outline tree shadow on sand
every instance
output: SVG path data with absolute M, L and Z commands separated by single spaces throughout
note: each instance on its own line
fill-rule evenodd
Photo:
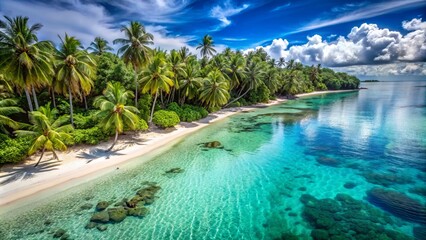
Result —
M 60 164 L 60 162 L 56 161 L 43 161 L 36 167 L 35 168 L 33 164 L 29 165 L 26 165 L 2 169 L 3 172 L 7 172 L 8 173 L 0 177 L 0 185 L 5 185 L 18 180 L 24 180 L 29 179 L 35 176 L 36 174 L 54 170 L 58 169 L 57 168 Z
M 95 148 L 93 149 L 91 149 L 87 152 L 83 152 L 78 154 L 77 157 L 80 158 L 85 159 L 87 164 L 95 160 L 100 158 L 104 158 L 108 159 L 112 156 L 120 156 L 125 154 L 119 153 L 117 152 L 123 149 L 117 149 L 114 151 L 106 151 L 105 149 Z

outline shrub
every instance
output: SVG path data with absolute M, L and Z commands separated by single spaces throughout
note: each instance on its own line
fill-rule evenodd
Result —
M 150 115 L 150 111 L 151 107 L 152 99 L 151 95 L 147 94 L 142 94 L 139 99 L 138 101 L 138 105 L 139 115 L 143 120 L 148 121 Z
M 189 105 L 186 104 L 181 107 L 176 103 L 174 102 L 170 104 L 169 105 L 167 109 L 171 111 L 173 111 L 177 113 L 181 121 L 188 122 L 190 122 L 198 120 L 207 116 L 208 115 L 208 111 L 202 107 Z
M 249 92 L 249 96 L 248 100 L 253 103 L 266 102 L 268 102 L 270 97 L 270 92 L 266 85 L 264 84 L 259 85 L 256 89 Z
M 8 138 L 3 136 L 2 138 L 1 136 L 0 149 L 0 164 L 9 163 L 15 163 L 19 162 L 23 160 L 27 157 L 27 153 L 31 145 L 31 138 L 25 137 L 17 138 L 11 139 L 13 138 Z
M 88 144 L 93 145 L 97 144 L 102 141 L 108 140 L 111 134 L 112 133 L 107 133 L 100 128 L 96 126 L 91 128 L 85 129 L 77 129 L 71 134 L 73 137 L 73 143 L 66 143 L 69 144 Z
M 178 124 L 180 121 L 179 117 L 177 113 L 173 111 L 162 110 L 158 110 L 160 111 L 155 112 L 153 118 L 153 123 L 158 126 L 164 128 L 172 127 Z
M 74 115 L 74 125 L 76 129 L 86 129 L 91 128 L 97 125 L 97 122 L 94 115 L 92 115 L 84 116 L 84 115 L 80 113 Z
M 149 128 L 147 123 L 144 119 L 140 119 L 140 120 L 135 130 L 144 131 L 145 131 Z

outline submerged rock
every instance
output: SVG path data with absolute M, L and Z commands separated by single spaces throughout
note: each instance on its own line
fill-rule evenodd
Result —
M 210 148 L 217 148 L 222 147 L 222 144 L 218 141 L 213 141 L 211 142 L 207 142 L 203 144 L 205 146 L 203 147 Z
M 117 207 L 119 208 L 112 208 L 108 209 L 109 220 L 115 223 L 123 221 L 127 216 L 127 210 L 122 207 Z
M 102 232 L 106 230 L 107 230 L 107 226 L 105 225 L 100 224 L 100 225 L 97 226 L 97 229 Z
M 317 199 L 308 193 L 301 196 L 300 200 L 304 205 L 302 216 L 312 227 L 311 237 L 314 239 L 398 239 L 411 239 L 407 235 L 393 231 L 385 232 L 385 225 L 393 223 L 387 214 L 361 201 L 359 201 L 346 194 L 339 194 L 333 199 Z M 398 236 L 394 238 L 396 233 Z
M 422 224 L 426 224 L 426 207 L 416 200 L 411 198 L 404 194 L 396 191 L 379 188 L 373 188 L 367 192 L 367 197 L 368 201 L 377 206 L 400 218 L 408 221 Z
M 408 192 L 412 193 L 422 196 L 426 197 L 426 187 L 414 187 L 408 190 L 410 191 Z
M 167 174 L 175 174 L 184 172 L 184 170 L 180 168 L 173 168 L 164 172 Z
M 110 204 L 109 202 L 105 201 L 100 201 L 102 202 L 98 202 L 97 206 L 96 204 L 96 209 L 97 211 L 101 211 L 107 208 Z
M 81 206 L 80 207 L 81 210 L 87 210 L 92 208 L 93 206 L 93 204 L 89 203 L 85 203 L 87 204 L 84 204 Z
M 132 208 L 128 209 L 128 214 L 129 216 L 142 217 L 146 216 L 148 213 L 148 209 L 144 207 L 135 207 L 137 208 Z
M 385 187 L 388 187 L 395 184 L 409 184 L 414 183 L 412 179 L 406 176 L 402 176 L 397 174 L 391 173 L 379 173 L 371 172 L 367 171 L 369 172 L 364 172 L 362 175 L 367 181 L 373 184 L 381 185 Z
M 89 222 L 85 227 L 85 229 L 91 229 L 95 228 L 98 224 L 94 222 Z
M 109 221 L 109 215 L 107 211 L 103 211 L 101 212 L 97 212 L 93 214 L 90 220 L 91 222 L 104 223 L 105 223 Z
M 59 238 L 63 236 L 66 232 L 64 229 L 58 229 L 58 231 L 57 229 L 53 235 L 53 238 Z
M 344 185 L 344 187 L 348 189 L 352 189 L 356 187 L 358 185 L 356 183 L 352 182 L 346 182 Z
M 333 158 L 322 156 L 317 158 L 317 162 L 320 164 L 332 167 L 340 167 L 338 166 L 342 163 L 338 160 Z

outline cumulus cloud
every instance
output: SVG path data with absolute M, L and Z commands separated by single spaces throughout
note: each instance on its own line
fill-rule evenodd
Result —
M 83 45 L 87 47 L 96 36 L 102 37 L 109 41 L 111 45 L 114 39 L 123 37 L 123 35 L 118 27 L 114 24 L 115 20 L 109 15 L 101 5 L 86 3 L 78 0 L 74 1 L 64 0 L 56 1 L 56 5 L 48 4 L 40 2 L 4 1 L 0 1 L 0 15 L 15 16 L 19 15 L 28 16 L 32 24 L 37 23 L 41 23 L 45 26 L 39 32 L 39 38 L 43 40 L 51 40 L 57 43 L 59 42 L 58 34 L 63 35 L 65 32 L 80 39 Z M 154 25 L 147 25 L 146 30 L 154 35 L 154 47 L 159 47 L 166 50 L 175 49 L 186 46 L 194 53 L 196 52 L 195 48 L 188 45 L 188 43 L 193 40 L 193 36 L 173 36 L 164 26 Z M 127 25 L 127 22 L 122 23 Z
M 423 63 L 394 63 L 378 65 L 361 65 L 342 67 L 337 67 L 333 68 L 334 70 L 347 73 L 352 75 L 356 75 L 362 78 L 368 78 L 372 76 L 382 79 L 390 80 L 395 78 L 395 80 L 400 79 L 400 76 L 422 77 L 426 76 L 426 63 L 422 62 Z
M 227 26 L 231 24 L 231 22 L 228 18 L 232 16 L 237 14 L 246 9 L 251 5 L 247 4 L 243 4 L 242 6 L 238 7 L 233 6 L 233 5 L 230 0 L 223 2 L 223 5 L 218 5 L 212 8 L 212 9 L 210 13 L 211 17 L 218 19 L 221 23 L 220 27 L 219 29 Z
M 399 62 L 422 62 L 426 61 L 426 28 L 425 23 L 420 19 L 415 19 L 403 22 L 404 29 L 411 29 L 411 31 L 404 35 L 397 31 L 392 31 L 386 28 L 381 29 L 375 24 L 369 24 L 365 23 L 358 27 L 353 27 L 347 36 L 340 36 L 334 41 L 329 41 L 325 40 L 319 35 L 309 36 L 306 43 L 301 45 L 294 45 L 288 48 L 288 41 L 285 39 L 274 39 L 270 45 L 256 47 L 265 49 L 273 58 L 277 59 L 283 57 L 287 60 L 293 59 L 301 62 L 305 64 L 315 64 L 319 63 L 329 67 L 334 67 L 356 65 L 368 65 L 383 64 Z M 249 49 L 245 51 L 251 51 L 255 49 Z

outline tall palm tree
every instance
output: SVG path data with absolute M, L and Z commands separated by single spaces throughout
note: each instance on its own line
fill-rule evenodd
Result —
M 230 97 L 229 92 L 229 84 L 224 75 L 217 69 L 213 69 L 207 76 L 200 90 L 200 100 L 206 105 L 210 107 L 218 107 L 223 105 L 227 103 Z
M 277 63 L 277 66 L 281 68 L 285 66 L 286 62 L 285 63 L 285 58 L 284 57 L 280 57 Z
M 154 37 L 151 33 L 146 32 L 145 27 L 140 23 L 135 21 L 131 21 L 129 26 L 122 26 L 120 31 L 124 32 L 126 38 L 115 39 L 112 43 L 122 45 L 118 50 L 118 54 L 120 55 L 126 64 L 130 64 L 133 66 L 135 77 L 134 75 L 135 93 L 135 105 L 137 108 L 139 86 L 138 88 L 137 72 L 141 67 L 147 64 L 151 56 L 152 50 L 146 45 L 152 45 Z
M 179 52 L 178 52 L 182 61 L 186 63 L 188 59 L 191 55 L 190 51 L 189 53 L 189 48 L 188 48 L 184 46 L 180 48 Z
M 7 78 L 12 80 L 13 84 L 19 88 L 24 90 L 27 98 L 28 106 L 30 111 L 34 110 L 30 95 L 30 92 L 32 92 L 36 107 L 38 109 L 38 104 L 35 89 L 49 84 L 50 79 L 53 74 L 53 70 L 51 62 L 51 51 L 53 47 L 51 43 L 47 41 L 42 41 L 38 42 L 36 32 L 41 29 L 42 24 L 35 24 L 28 27 L 28 17 L 23 17 L 19 16 L 12 19 L 5 16 L 6 21 L 0 21 L 0 68 Z
M 245 79 L 244 67 L 245 69 L 245 61 L 244 57 L 240 54 L 236 54 L 232 56 L 230 60 L 227 74 L 228 74 L 230 81 L 230 85 L 231 89 L 233 89 L 238 86 L 241 82 L 244 77 Z
M 180 99 L 180 103 L 182 106 L 185 102 L 186 97 L 190 100 L 191 100 L 195 98 L 202 84 L 202 79 L 199 75 L 199 67 L 196 60 L 192 61 L 189 61 L 186 65 L 184 70 L 182 74 L 182 78 L 179 82 L 180 86 L 180 93 L 181 97 Z
M 100 108 L 100 110 L 97 115 L 101 120 L 100 124 L 106 131 L 114 129 L 115 133 L 114 141 L 111 147 L 107 151 L 112 150 L 118 139 L 118 135 L 124 131 L 124 129 L 128 128 L 134 130 L 137 126 L 140 120 L 138 116 L 139 111 L 136 107 L 132 106 L 127 106 L 128 99 L 133 97 L 133 93 L 131 91 L 127 91 L 119 82 L 113 83 L 108 82 L 103 95 L 96 98 L 94 102 L 94 106 Z
M 170 66 L 170 69 L 173 74 L 172 81 L 173 79 L 174 86 L 171 91 L 169 95 L 168 103 L 174 99 L 176 90 L 179 89 L 179 77 L 182 76 L 184 70 L 185 64 L 182 60 L 178 51 L 174 50 L 172 50 L 168 56 L 168 62 Z
M 21 108 L 17 107 L 16 108 L 17 102 L 18 101 L 11 99 L 2 99 L 4 100 L 0 100 L 0 132 L 8 133 L 4 126 L 7 126 L 13 129 L 18 129 L 20 124 L 9 117 L 7 116 L 15 113 L 24 112 Z
M 95 73 L 95 67 L 96 65 L 92 57 L 87 52 L 82 49 L 80 41 L 74 37 L 65 34 L 65 38 L 63 39 L 59 36 L 61 42 L 60 49 L 56 51 L 57 67 L 56 78 L 57 82 L 57 86 L 64 95 L 68 95 L 70 107 L 70 116 L 71 124 L 74 125 L 73 114 L 73 103 L 72 105 L 73 96 L 77 96 L 80 100 L 90 93 L 93 86 L 93 80 Z
M 211 36 L 209 35 L 205 35 L 202 40 L 199 44 L 196 49 L 201 49 L 200 52 L 201 56 L 204 57 L 213 56 L 216 51 L 214 48 L 214 42 Z
M 164 91 L 169 94 L 171 86 L 174 86 L 173 77 L 173 73 L 170 68 L 162 54 L 157 54 L 152 61 L 147 67 L 141 74 L 142 92 L 145 93 L 150 92 L 151 95 L 155 95 L 154 100 L 151 111 L 149 122 L 150 124 L 152 121 L 153 115 L 157 98 L 160 91 Z
M 51 109 L 49 103 L 44 107 L 40 107 L 38 111 L 34 111 L 30 113 L 30 123 L 32 124 L 29 128 L 29 130 L 16 130 L 15 132 L 18 137 L 27 136 L 31 136 L 33 140 L 30 148 L 28 154 L 30 155 L 41 149 L 42 149 L 41 155 L 35 167 L 39 164 L 46 150 L 52 151 L 55 158 L 59 160 L 55 150 L 65 151 L 67 148 L 63 140 L 68 140 L 73 139 L 69 133 L 74 130 L 70 124 L 64 125 L 68 120 L 68 116 L 63 116 L 56 118 L 58 112 L 55 108 Z
M 90 50 L 93 54 L 98 55 L 100 55 L 105 52 L 111 51 L 114 49 L 108 45 L 109 43 L 108 41 L 103 38 L 97 36 L 87 49 L 88 50 Z
M 279 77 L 279 73 L 278 69 L 274 67 L 270 67 L 265 73 L 264 78 L 264 82 L 265 84 L 268 88 L 271 94 L 273 94 L 277 91 L 279 86 L 279 82 L 278 77 Z

